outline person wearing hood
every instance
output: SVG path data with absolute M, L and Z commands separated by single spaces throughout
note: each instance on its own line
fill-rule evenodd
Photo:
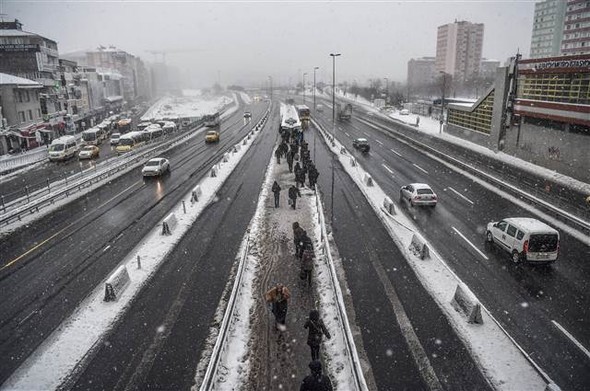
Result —
M 290 298 L 290 292 L 287 287 L 281 284 L 277 284 L 277 285 L 269 290 L 265 294 L 265 299 L 267 303 L 271 304 L 271 310 L 275 317 L 276 324 L 276 328 L 282 331 L 286 329 L 285 327 L 286 317 L 288 309 L 288 301 Z
M 280 193 L 281 189 L 280 185 L 275 180 L 272 186 L 272 191 L 274 194 L 274 200 L 275 208 L 278 208 L 279 206 Z
M 288 193 L 289 198 L 291 201 L 291 205 L 292 209 L 296 209 L 296 205 L 297 197 L 301 197 L 301 194 L 299 190 L 296 186 L 293 185 L 289 188 Z
M 300 391 L 332 391 L 333 389 L 330 378 L 327 376 L 322 374 L 322 366 L 321 362 L 317 361 L 312 361 L 309 365 L 310 370 L 311 374 L 305 377 L 300 386 Z
M 328 339 L 332 338 L 326 327 L 323 321 L 319 315 L 319 311 L 315 309 L 310 311 L 308 319 L 304 325 L 304 328 L 308 329 L 308 338 L 307 343 L 311 350 L 312 361 L 315 360 L 319 360 L 320 356 L 319 353 L 323 335 L 325 335 Z

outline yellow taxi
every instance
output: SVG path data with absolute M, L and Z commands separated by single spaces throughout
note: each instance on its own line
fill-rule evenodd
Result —
M 207 131 L 205 138 L 206 143 L 208 143 L 219 142 L 220 136 L 219 137 L 219 132 L 214 130 L 209 130 L 211 131 Z

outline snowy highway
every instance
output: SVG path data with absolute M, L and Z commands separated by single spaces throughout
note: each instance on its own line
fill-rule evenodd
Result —
M 532 208 L 511 196 L 493 191 L 493 186 L 483 185 L 430 157 L 387 133 L 386 128 L 396 129 L 395 124 L 375 126 L 375 119 L 357 110 L 351 122 L 337 122 L 336 138 L 343 143 L 396 203 L 399 210 L 411 217 L 434 247 L 529 355 L 558 384 L 566 389 L 584 389 L 590 380 L 587 369 L 590 361 L 586 348 L 590 346 L 590 297 L 587 290 L 590 277 L 590 266 L 583 260 L 590 259 L 589 245 L 583 234 L 567 227 L 560 230 L 561 242 L 559 260 L 549 267 L 511 263 L 509 255 L 496 247 L 485 243 L 485 227 L 488 222 L 511 216 L 540 217 Z M 440 198 L 436 209 L 411 208 L 407 203 L 398 204 L 400 186 L 416 182 L 429 183 Z M 364 155 L 352 149 L 352 140 L 358 137 L 368 138 L 371 145 L 371 153 Z M 327 110 L 318 120 L 331 132 L 331 110 Z M 548 221 L 551 225 L 562 227 L 559 221 L 550 217 Z
M 221 128 L 221 141 L 217 144 L 205 144 L 203 130 L 193 138 L 165 154 L 171 161 L 172 172 L 160 179 L 142 181 L 140 167 L 113 180 L 105 185 L 3 238 L 1 255 L 0 289 L 5 299 L 0 306 L 0 311 L 3 315 L 0 327 L 0 350 L 12 360 L 5 360 L 1 368 L 0 382 L 4 381 L 23 361 L 76 307 L 100 281 L 104 279 L 121 260 L 186 192 L 187 187 L 198 182 L 229 148 L 244 136 L 243 131 L 251 124 L 243 120 L 242 111 L 238 111 L 223 122 Z M 252 124 L 261 117 L 268 104 L 251 105 L 253 113 Z M 27 235 L 27 240 L 22 241 L 22 235 Z

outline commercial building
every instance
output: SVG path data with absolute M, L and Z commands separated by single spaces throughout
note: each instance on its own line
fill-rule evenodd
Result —
M 573 55 L 590 54 L 590 1 L 584 0 L 568 0 L 566 6 L 565 17 L 563 23 L 563 38 L 561 44 L 561 53 L 564 55 Z
M 435 81 L 436 73 L 436 57 L 422 57 L 415 59 L 410 59 L 408 62 L 408 73 L 407 79 L 408 85 L 412 87 L 426 85 L 431 84 Z
M 501 62 L 497 60 L 483 58 L 481 61 L 479 75 L 480 79 L 495 79 L 497 68 L 501 66 Z
M 491 149 L 504 152 L 586 182 L 590 182 L 590 155 L 587 150 L 590 143 L 590 55 L 580 55 L 523 60 L 516 58 L 506 67 L 499 68 L 494 86 L 473 105 L 460 105 L 448 104 L 447 132 L 485 146 Z
M 546 0 L 535 4 L 534 19 L 531 42 L 530 55 L 530 59 L 556 56 L 560 55 L 566 6 L 566 1 L 562 0 Z
M 484 30 L 484 25 L 480 23 L 473 23 L 465 21 L 455 21 L 454 23 L 438 26 L 436 56 L 436 71 L 452 75 L 454 81 L 463 82 L 470 80 L 478 76 L 481 62 Z

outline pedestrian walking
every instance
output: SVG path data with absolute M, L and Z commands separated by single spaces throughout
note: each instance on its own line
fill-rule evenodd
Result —
M 279 145 L 275 151 L 275 156 L 277 160 L 277 164 L 280 164 L 281 152 L 281 148 Z
M 275 180 L 272 186 L 272 191 L 274 194 L 274 200 L 275 208 L 278 208 L 279 206 L 280 195 L 281 189 L 280 185 Z
M 308 169 L 308 176 L 309 180 L 310 188 L 315 189 L 315 185 L 319 176 L 319 173 L 317 169 L 313 163 L 311 163 Z
M 283 285 L 279 283 L 274 287 L 269 290 L 265 293 L 265 301 L 271 305 L 271 310 L 275 318 L 275 327 L 283 332 L 286 328 L 285 325 L 286 321 L 286 317 L 288 309 L 288 301 L 290 298 L 290 293 L 288 289 Z
M 308 287 L 311 287 L 312 279 L 312 273 L 315 255 L 312 246 L 307 246 L 303 251 L 301 262 L 301 267 L 300 276 L 303 281 L 307 281 Z
M 303 235 L 305 231 L 300 226 L 298 222 L 294 222 L 292 226 L 293 228 L 293 235 L 294 239 L 295 251 L 296 256 L 298 256 L 300 251 L 301 241 Z
M 322 365 L 320 361 L 312 361 L 309 365 L 310 371 L 311 369 L 311 374 L 305 377 L 300 387 L 300 391 L 333 391 L 333 389 L 330 378 L 327 376 L 322 374 Z
M 304 325 L 304 328 L 308 329 L 308 338 L 307 343 L 310 347 L 311 351 L 312 361 L 319 360 L 320 358 L 319 352 L 322 339 L 324 335 L 330 340 L 331 336 L 326 327 L 323 321 L 319 315 L 319 310 L 314 309 L 309 312 L 309 317 Z
M 289 150 L 291 151 L 287 152 L 287 157 L 286 155 L 287 163 L 289 168 L 289 172 L 293 172 L 294 155 L 293 151 Z
M 301 194 L 298 188 L 294 185 L 292 185 L 289 189 L 289 198 L 291 201 L 291 205 L 292 209 L 296 209 L 296 205 L 297 197 L 301 197 Z
M 305 183 L 306 172 L 305 171 L 303 168 L 300 168 L 295 174 L 295 180 L 298 187 L 304 187 Z
M 308 233 L 304 230 L 303 230 L 300 237 L 299 250 L 297 254 L 298 258 L 302 260 L 303 253 L 305 249 L 309 248 L 313 250 L 313 243 L 311 239 L 307 234 Z

